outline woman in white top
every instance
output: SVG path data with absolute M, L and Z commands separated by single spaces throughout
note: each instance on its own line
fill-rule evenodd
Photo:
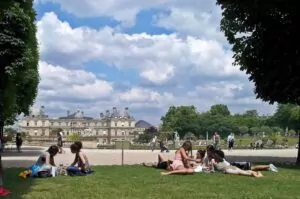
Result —
M 263 177 L 262 173 L 258 171 L 247 170 L 243 170 L 235 166 L 231 166 L 230 163 L 225 160 L 224 157 L 225 156 L 223 151 L 219 150 L 215 150 L 213 153 L 214 160 L 213 158 L 212 162 L 216 169 L 224 173 L 229 174 L 241 175 L 245 176 L 256 177 Z

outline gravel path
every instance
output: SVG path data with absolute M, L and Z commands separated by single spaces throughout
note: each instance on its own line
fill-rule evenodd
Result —
M 240 161 L 263 162 L 281 162 L 292 163 L 296 161 L 297 153 L 297 149 L 285 149 L 277 150 L 244 150 L 224 151 L 228 160 L 231 161 Z M 39 154 L 47 149 L 43 147 L 30 147 L 24 147 L 22 153 L 18 153 L 14 151 L 6 151 L 2 153 L 2 158 L 4 167 L 26 167 L 34 163 L 37 158 Z M 88 149 L 84 149 L 84 150 L 88 157 L 91 165 L 120 165 L 122 162 L 122 150 L 106 150 Z M 151 162 L 157 160 L 157 155 L 161 152 L 157 150 L 153 152 L 148 150 L 124 150 L 124 164 L 139 164 L 143 162 Z M 70 164 L 73 160 L 74 156 L 69 149 L 64 149 L 65 153 L 56 155 L 55 160 L 56 164 Z M 175 151 L 171 151 L 168 153 L 162 153 L 167 158 L 172 159 Z M 196 152 L 194 150 L 194 155 Z

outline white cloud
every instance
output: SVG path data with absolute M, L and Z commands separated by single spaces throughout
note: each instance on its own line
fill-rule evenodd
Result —
M 217 7 L 215 1 L 207 0 L 154 0 L 150 1 L 130 0 L 84 0 L 39 0 L 40 3 L 50 2 L 60 4 L 62 9 L 79 17 L 111 17 L 116 20 L 127 26 L 134 26 L 137 15 L 142 11 L 153 8 L 157 8 L 160 12 L 154 19 L 155 24 L 178 32 L 185 35 L 196 36 L 202 38 L 210 39 L 213 38 L 225 42 L 224 36 L 219 30 L 219 23 L 221 16 L 221 9 Z
M 46 13 L 38 22 L 38 37 L 40 44 L 40 51 L 42 60 L 40 64 L 41 82 L 36 106 L 45 105 L 47 109 L 60 114 L 68 110 L 74 111 L 78 108 L 84 110 L 87 115 L 98 116 L 100 112 L 113 106 L 124 107 L 128 106 L 136 118 L 149 120 L 154 123 L 158 123 L 160 117 L 170 105 L 196 105 L 200 111 L 208 110 L 211 105 L 218 103 L 228 104 L 232 112 L 244 111 L 248 109 L 257 109 L 262 113 L 271 113 L 275 108 L 255 99 L 252 92 L 253 84 L 248 82 L 246 75 L 237 68 L 232 66 L 232 52 L 223 48 L 226 43 L 223 36 L 218 29 L 220 11 L 214 1 L 204 0 L 155 0 L 151 1 L 129 0 L 97 0 L 91 1 L 81 0 L 38 0 L 42 2 L 51 1 L 60 3 L 64 10 L 82 17 L 103 16 L 110 16 L 129 25 L 133 25 L 137 13 L 148 8 L 162 8 L 169 12 L 155 16 L 154 25 L 161 26 L 176 31 L 176 33 L 170 34 L 151 35 L 146 33 L 134 34 L 126 34 L 110 27 L 105 27 L 97 30 L 87 27 L 72 28 L 68 22 L 60 20 L 54 12 Z M 90 61 L 103 63 L 117 68 L 122 71 L 136 71 L 140 76 L 155 85 L 151 89 L 145 88 L 136 82 L 132 83 L 130 79 L 123 79 L 119 81 L 126 82 L 126 89 L 117 87 L 119 82 L 110 82 L 103 79 L 111 79 L 110 74 L 86 72 L 84 65 Z
M 133 87 L 127 91 L 119 91 L 114 90 L 114 84 L 101 79 L 94 74 L 86 71 L 77 69 L 73 70 L 66 69 L 65 67 L 52 65 L 42 61 L 39 63 L 39 68 L 41 79 L 36 105 L 33 109 L 37 111 L 39 106 L 44 105 L 49 110 L 59 110 L 58 115 L 60 115 L 68 110 L 75 111 L 78 109 L 87 110 L 86 113 L 96 117 L 99 113 L 115 106 L 129 106 L 130 108 L 137 109 L 144 107 L 152 108 L 165 107 L 165 102 L 174 99 L 171 93 L 161 93 L 149 89 L 145 89 L 137 87 Z
M 41 56 L 46 60 L 58 62 L 57 64 L 77 66 L 88 61 L 101 61 L 105 63 L 121 69 L 132 68 L 140 71 L 140 76 L 148 80 L 157 84 L 164 83 L 173 78 L 176 72 L 178 75 L 181 71 L 189 69 L 192 74 L 196 74 L 208 76 L 218 76 L 245 75 L 236 67 L 232 67 L 232 52 L 224 50 L 222 44 L 213 40 L 202 40 L 194 37 L 180 38 L 176 34 L 168 35 L 149 35 L 145 33 L 128 35 L 130 34 L 119 33 L 108 27 L 98 30 L 91 29 L 87 27 L 72 28 L 67 22 L 60 21 L 54 13 L 47 13 L 38 23 L 38 36 L 40 43 Z
M 39 93 L 43 98 L 56 97 L 69 97 L 73 99 L 88 100 L 97 100 L 109 97 L 113 93 L 113 88 L 112 84 L 103 80 L 99 79 L 92 73 L 87 72 L 83 70 L 68 70 L 59 66 L 50 65 L 45 62 L 40 62 L 39 66 L 39 70 L 41 77 L 41 82 L 39 86 L 44 89 L 40 89 Z

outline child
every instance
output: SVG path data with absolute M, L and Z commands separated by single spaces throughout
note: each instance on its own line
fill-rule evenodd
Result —
M 74 142 L 70 147 L 72 153 L 75 154 L 75 158 L 73 163 L 67 168 L 67 171 L 68 175 L 85 175 L 90 173 L 92 171 L 90 171 L 88 159 L 86 155 L 81 151 L 82 145 L 82 143 L 80 142 Z
M 231 164 L 224 159 L 225 156 L 223 151 L 219 150 L 215 150 L 213 153 L 213 158 L 212 162 L 216 169 L 224 173 L 229 174 L 241 175 L 246 176 L 259 177 L 263 177 L 263 175 L 258 170 L 258 172 L 250 170 L 242 170 L 239 168 L 235 166 L 229 165 Z

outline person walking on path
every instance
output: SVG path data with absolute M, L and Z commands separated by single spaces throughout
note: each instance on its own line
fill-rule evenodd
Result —
M 59 149 L 59 152 L 60 154 L 63 153 L 63 148 L 62 150 L 63 145 L 62 134 L 62 132 L 58 132 L 60 133 L 57 133 L 57 145 Z
M 234 142 L 235 138 L 233 133 L 232 133 L 230 134 L 229 134 L 228 138 L 227 136 L 228 149 L 229 151 L 233 150 Z
M 167 149 L 163 141 L 161 140 L 159 144 L 160 144 L 160 146 L 161 152 L 165 152 L 163 151 L 169 152 L 168 147 Z
M 215 149 L 218 149 L 219 144 L 220 140 L 220 136 L 216 131 L 213 136 L 213 144 Z
M 154 136 L 151 141 L 150 143 L 150 147 L 152 151 L 153 152 L 155 148 L 155 144 L 156 142 L 157 136 Z
M 21 148 L 23 141 L 20 133 L 17 133 L 16 138 L 16 143 L 17 151 L 20 152 L 21 152 Z

